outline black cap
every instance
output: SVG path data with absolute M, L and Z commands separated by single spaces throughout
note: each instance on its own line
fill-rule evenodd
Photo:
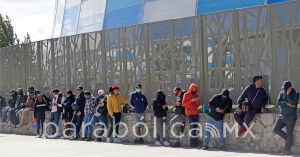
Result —
M 227 96 L 225 97 L 229 98 L 229 94 L 230 94 L 228 89 L 224 89 L 221 94 L 224 96 Z
M 59 89 L 55 89 L 54 88 L 53 93 L 59 93 L 60 92 Z
M 83 94 L 89 96 L 91 95 L 91 92 L 87 91 Z
M 284 81 L 282 87 L 282 89 L 286 90 L 291 87 L 292 87 L 292 85 L 290 81 Z
M 263 77 L 259 75 L 258 76 L 254 76 L 253 79 L 253 83 L 255 83 L 255 82 L 263 79 Z
M 78 86 L 77 89 L 78 90 L 83 90 L 83 87 L 82 86 Z
M 141 84 L 137 84 L 136 87 L 137 88 L 142 88 L 142 85 Z
M 68 90 L 67 93 L 68 94 L 72 95 L 74 93 L 70 90 Z

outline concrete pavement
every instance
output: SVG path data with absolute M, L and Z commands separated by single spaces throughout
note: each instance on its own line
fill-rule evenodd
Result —
M 9 135 L 4 134 L 0 134 L 0 157 L 115 157 L 119 156 L 124 157 L 151 157 L 155 156 L 164 157 L 220 157 L 228 156 L 233 157 L 237 157 L 241 156 L 246 157 L 260 157 L 275 156 L 277 155 L 262 154 L 239 152 L 225 151 L 205 151 L 197 149 L 171 148 L 142 145 L 118 144 L 99 143 L 93 142 L 76 141 L 62 140 L 58 139 L 58 140 L 41 139 L 31 136 Z

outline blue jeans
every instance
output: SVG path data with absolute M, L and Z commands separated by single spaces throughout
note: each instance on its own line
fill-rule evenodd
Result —
M 62 112 L 51 112 L 49 122 L 55 123 L 57 126 L 58 127 L 60 117 L 61 113 Z M 52 131 L 53 136 L 57 131 L 55 126 L 53 125 L 51 125 Z
M 197 146 L 199 143 L 197 133 L 198 128 L 199 130 L 199 124 L 198 126 L 199 120 L 199 119 L 198 115 L 193 115 L 191 116 L 187 116 L 190 126 L 190 130 L 192 130 L 191 133 L 192 136 L 190 138 L 190 145 L 193 146 Z
M 207 118 L 205 130 L 205 134 L 203 144 L 204 146 L 208 146 L 210 141 L 210 136 L 212 132 L 213 134 L 213 136 L 218 136 L 219 140 L 219 146 L 224 146 L 225 142 L 223 131 L 223 120 L 217 121 L 213 118 L 209 116 L 207 116 Z
M 106 129 L 107 125 L 107 117 L 101 116 L 96 116 L 94 115 L 91 120 L 91 125 L 97 125 L 95 124 L 99 123 L 99 129 L 100 127 L 99 131 L 100 130 L 98 134 L 99 137 L 103 137 L 104 135 L 104 131 L 105 133 L 104 129 Z
M 90 122 L 91 122 L 93 115 L 91 114 L 87 114 L 89 115 L 85 115 L 84 118 L 84 138 L 91 138 L 92 136 L 92 126 Z

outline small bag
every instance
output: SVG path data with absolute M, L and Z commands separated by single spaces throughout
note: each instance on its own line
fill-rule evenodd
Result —
M 71 106 L 74 111 L 76 111 L 79 107 L 75 101 Z

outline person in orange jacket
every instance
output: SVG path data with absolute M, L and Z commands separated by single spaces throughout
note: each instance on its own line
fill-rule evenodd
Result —
M 199 100 L 199 90 L 198 86 L 194 83 L 192 83 L 189 88 L 189 89 L 184 95 L 182 104 L 185 109 L 185 113 L 188 119 L 190 125 L 190 129 L 191 133 L 188 135 L 192 136 L 190 138 L 190 146 L 193 147 L 198 147 L 199 143 L 197 132 L 198 128 L 199 130 L 199 124 L 198 126 L 199 120 L 199 119 L 198 115 L 199 111 L 198 109 L 200 105 Z

